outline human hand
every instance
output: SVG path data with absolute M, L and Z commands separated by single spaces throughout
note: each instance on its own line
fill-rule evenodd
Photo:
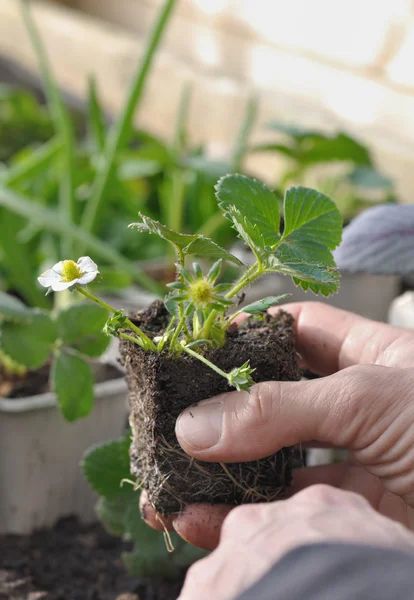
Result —
M 414 431 L 412 426 L 414 414 L 414 332 L 371 321 L 318 303 L 289 304 L 283 308 L 295 316 L 297 348 L 309 368 L 325 378 L 306 382 L 270 382 L 254 385 L 250 393 L 231 392 L 200 403 L 191 409 L 192 417 L 185 411 L 178 420 L 176 429 L 178 440 L 186 452 L 199 460 L 223 462 L 248 461 L 268 456 L 283 446 L 316 441 L 333 446 L 349 448 L 353 465 L 333 465 L 295 470 L 292 492 L 316 483 L 325 483 L 360 493 L 381 513 L 414 528 Z M 189 507 L 178 517 L 164 521 L 167 527 L 174 527 L 184 538 L 210 550 L 217 545 L 222 521 L 232 507 L 195 505 Z M 148 505 L 146 512 L 147 522 L 161 528 Z M 221 425 L 221 435 L 216 431 Z
M 318 485 L 310 487 L 287 500 L 267 504 L 245 505 L 235 508 L 224 521 L 218 548 L 208 556 L 190 568 L 179 600 L 209 600 L 213 598 L 229 600 L 234 598 L 261 578 L 277 560 L 294 548 L 307 544 L 339 541 L 383 546 L 414 553 L 414 535 L 401 525 L 380 515 L 358 494 L 338 490 L 330 486 Z

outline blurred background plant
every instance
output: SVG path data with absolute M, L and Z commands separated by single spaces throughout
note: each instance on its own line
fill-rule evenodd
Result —
M 55 262 L 74 247 L 88 249 L 103 264 L 101 289 L 113 290 L 126 287 L 135 282 L 154 293 L 161 289 L 152 279 L 164 278 L 164 273 L 147 275 L 140 269 L 148 260 L 167 256 L 168 265 L 173 268 L 174 258 L 165 244 L 158 239 L 144 240 L 126 227 L 140 210 L 175 229 L 214 235 L 221 244 L 229 245 L 234 238 L 232 230 L 217 209 L 214 193 L 214 183 L 221 175 L 241 168 L 256 110 L 255 99 L 250 100 L 229 160 L 220 162 L 209 160 L 204 147 L 192 147 L 187 137 L 186 126 L 191 100 L 191 87 L 184 88 L 178 112 L 174 140 L 166 141 L 134 128 L 133 121 L 158 44 L 175 2 L 169 0 L 160 14 L 120 115 L 112 124 L 104 113 L 94 79 L 90 78 L 87 106 L 81 122 L 78 113 L 69 110 L 55 82 L 42 43 L 30 14 L 27 2 L 22 1 L 22 13 L 40 64 L 46 96 L 47 108 L 26 91 L 4 86 L 0 102 L 0 114 L 7 124 L 0 142 L 2 165 L 0 176 L 1 248 L 0 274 L 3 289 L 16 293 L 29 304 L 43 306 L 47 304 L 32 275 L 42 270 L 46 262 Z
M 187 566 L 206 555 L 206 552 L 187 543 L 175 533 L 163 533 L 149 528 L 141 517 L 139 506 L 140 492 L 130 471 L 129 451 L 130 447 L 130 436 L 128 432 L 124 438 L 93 447 L 85 454 L 82 463 L 83 472 L 92 488 L 99 496 L 96 508 L 97 514 L 107 530 L 114 535 L 120 536 L 133 543 L 132 552 L 124 553 L 122 558 L 129 572 L 136 577 L 166 576 L 170 577 L 179 576 Z
M 256 145 L 251 148 L 251 152 L 264 152 L 283 159 L 284 167 L 282 175 L 278 176 L 274 184 L 281 198 L 285 189 L 291 185 L 302 185 L 314 187 L 334 199 L 343 216 L 345 225 L 362 210 L 378 203 L 397 202 L 392 181 L 377 169 L 369 149 L 355 138 L 343 132 L 332 134 L 306 128 L 276 120 L 267 124 L 266 129 L 275 135 L 274 141 Z
M 171 278 L 174 258 L 166 244 L 154 237 L 146 241 L 127 228 L 139 210 L 175 230 L 213 235 L 220 245 L 231 246 L 235 239 L 235 233 L 217 210 L 213 186 L 219 177 L 230 172 L 243 172 L 246 158 L 250 153 L 265 152 L 285 159 L 285 173 L 273 183 L 281 200 L 286 187 L 297 183 L 316 187 L 336 199 L 346 222 L 371 202 L 395 201 L 392 182 L 376 170 L 368 148 L 345 133 L 330 135 L 275 121 L 267 125 L 277 138 L 270 143 L 250 145 L 249 139 L 257 118 L 257 102 L 254 96 L 250 98 L 227 160 L 211 160 L 206 146 L 192 144 L 187 133 L 191 102 L 191 86 L 184 86 L 178 108 L 173 139 L 166 140 L 134 127 L 133 123 L 158 46 L 176 1 L 166 1 L 148 38 L 147 45 L 119 115 L 113 120 L 106 115 L 93 77 L 89 78 L 88 95 L 83 114 L 68 107 L 56 83 L 26 0 L 22 0 L 22 14 L 41 69 L 46 105 L 27 90 L 2 85 L 0 97 L 0 287 L 16 294 L 30 305 L 45 307 L 51 305 L 38 287 L 33 275 L 76 248 L 76 255 L 88 250 L 102 265 L 101 290 L 108 292 L 124 290 L 134 283 L 151 292 L 162 292 L 161 283 Z

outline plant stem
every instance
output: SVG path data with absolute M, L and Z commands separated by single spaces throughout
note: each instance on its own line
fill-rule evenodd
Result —
M 256 263 L 249 268 L 249 269 L 239 280 L 231 290 L 226 294 L 226 298 L 231 299 L 240 291 L 245 287 L 250 284 L 261 275 L 263 271 L 257 263 Z M 205 322 L 202 331 L 202 337 L 208 339 L 211 327 L 217 314 L 217 310 L 212 310 Z M 226 323 L 230 324 L 231 320 Z
M 140 103 L 152 62 L 173 9 L 177 0 L 166 0 L 150 35 L 126 102 L 118 120 L 110 130 L 104 154 L 99 165 L 91 197 L 83 215 L 82 224 L 88 231 L 93 232 L 96 228 L 106 197 L 109 185 L 116 167 L 116 158 L 120 150 L 124 147 L 131 132 L 134 115 Z
M 184 345 L 182 345 L 182 347 L 183 351 L 199 360 L 220 375 L 225 378 L 229 381 L 229 375 L 222 370 L 200 354 L 196 352 Z
M 240 291 L 245 287 L 249 285 L 263 273 L 262 268 L 255 262 L 248 270 L 239 280 L 231 290 L 226 294 L 226 298 L 230 299 L 234 297 Z
M 96 303 L 100 306 L 104 308 L 113 315 L 116 311 L 116 309 L 108 304 L 104 301 L 90 293 L 86 289 L 79 285 L 76 285 L 75 287 L 77 291 L 90 300 Z
M 133 343 L 139 346 L 145 350 L 144 345 L 140 339 L 129 335 L 123 332 L 122 332 L 118 334 L 120 335 L 118 336 Z
M 117 310 L 99 298 L 95 296 L 79 285 L 76 285 L 75 288 L 83 295 L 92 301 L 104 308 L 111 313 L 114 314 Z M 152 350 L 156 350 L 156 346 L 152 340 L 138 327 L 128 318 L 126 318 L 125 322 L 128 326 L 131 329 L 137 334 L 148 348 Z
M 179 336 L 181 332 L 185 323 L 185 318 L 183 314 L 181 317 L 180 315 L 180 319 L 174 332 L 170 345 L 170 346 L 173 350 L 176 344 Z
M 163 349 L 167 338 L 174 325 L 176 318 L 177 317 L 173 316 L 170 321 L 170 322 L 165 331 L 160 342 L 157 345 L 157 352 L 160 353 Z

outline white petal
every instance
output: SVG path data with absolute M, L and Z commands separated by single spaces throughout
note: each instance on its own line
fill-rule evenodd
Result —
M 59 281 L 54 281 L 54 282 L 50 284 L 51 289 L 56 292 L 65 290 L 75 286 L 79 281 L 79 279 L 76 279 L 69 282 Z
M 52 270 L 60 275 L 62 275 L 62 272 L 64 261 L 59 261 L 59 262 L 55 264 L 52 268 Z
M 76 280 L 80 285 L 85 285 L 89 283 L 95 279 L 98 274 L 98 270 L 94 272 L 88 272 L 84 273 L 81 277 Z
M 38 282 L 44 287 L 50 287 L 53 283 L 61 281 L 61 275 L 60 275 L 52 269 L 49 269 L 49 270 L 41 274 L 38 278 Z
M 83 273 L 89 273 L 94 272 L 99 273 L 97 264 L 90 258 L 90 257 L 86 256 L 78 259 L 77 264 Z

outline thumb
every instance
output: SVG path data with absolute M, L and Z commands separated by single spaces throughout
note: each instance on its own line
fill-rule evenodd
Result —
M 370 445 L 390 428 L 393 421 L 409 423 L 408 419 L 401 419 L 401 402 L 409 400 L 413 382 L 407 371 L 376 366 L 361 365 L 350 367 L 328 377 L 310 381 L 292 382 L 267 382 L 254 385 L 249 392 L 230 392 L 202 402 L 184 411 L 177 420 L 176 432 L 179 443 L 188 454 L 205 461 L 232 462 L 256 460 L 270 455 L 282 447 L 312 440 L 347 448 L 361 450 Z

